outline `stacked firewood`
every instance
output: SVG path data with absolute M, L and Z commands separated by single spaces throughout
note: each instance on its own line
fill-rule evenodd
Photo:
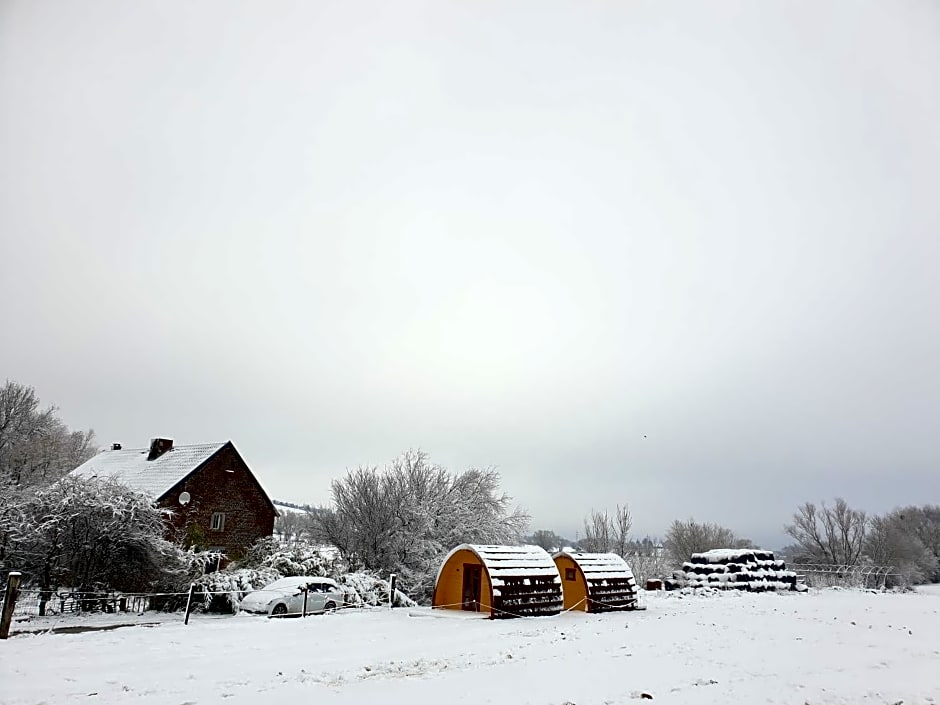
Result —
M 797 576 L 795 572 L 787 570 L 784 561 L 775 559 L 773 552 L 759 549 L 716 549 L 706 552 L 693 554 L 690 561 L 684 563 L 681 570 L 675 572 L 672 579 L 666 581 L 666 589 L 677 589 L 685 587 L 747 590 L 752 591 L 783 590 L 797 590 Z

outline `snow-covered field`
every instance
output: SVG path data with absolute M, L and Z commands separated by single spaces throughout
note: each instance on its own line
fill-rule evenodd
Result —
M 253 617 L 194 617 L 187 627 L 174 615 L 157 626 L 75 634 L 22 634 L 0 644 L 0 703 L 116 703 L 188 705 L 198 703 L 407 703 L 411 705 L 462 703 L 612 704 L 633 702 L 648 692 L 656 702 L 692 704 L 818 703 L 940 704 L 940 590 L 933 588 L 911 595 L 832 590 L 795 594 L 648 595 L 644 612 L 592 616 L 574 612 L 550 618 L 492 621 L 464 613 L 435 611 L 423 608 L 357 610 L 305 619 L 275 620 Z

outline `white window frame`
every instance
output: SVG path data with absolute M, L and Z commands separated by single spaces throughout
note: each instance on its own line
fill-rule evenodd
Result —
M 210 530 L 215 531 L 224 531 L 225 525 L 225 512 L 213 512 L 210 522 Z

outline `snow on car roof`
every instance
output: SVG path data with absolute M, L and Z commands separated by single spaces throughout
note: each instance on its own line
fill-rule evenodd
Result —
M 330 578 L 319 576 L 291 576 L 279 579 L 267 585 L 264 589 L 275 587 L 287 587 L 317 583 L 323 584 L 336 585 L 336 581 Z

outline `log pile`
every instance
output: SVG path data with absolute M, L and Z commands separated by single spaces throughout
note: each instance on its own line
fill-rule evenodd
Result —
M 704 587 L 756 591 L 783 590 L 797 590 L 797 576 L 795 572 L 787 570 L 784 561 L 775 559 L 773 552 L 759 549 L 716 549 L 706 552 L 693 554 L 690 561 L 684 563 L 681 570 L 675 572 L 672 579 L 666 580 L 666 589 L 677 589 L 685 587 L 698 588 Z

